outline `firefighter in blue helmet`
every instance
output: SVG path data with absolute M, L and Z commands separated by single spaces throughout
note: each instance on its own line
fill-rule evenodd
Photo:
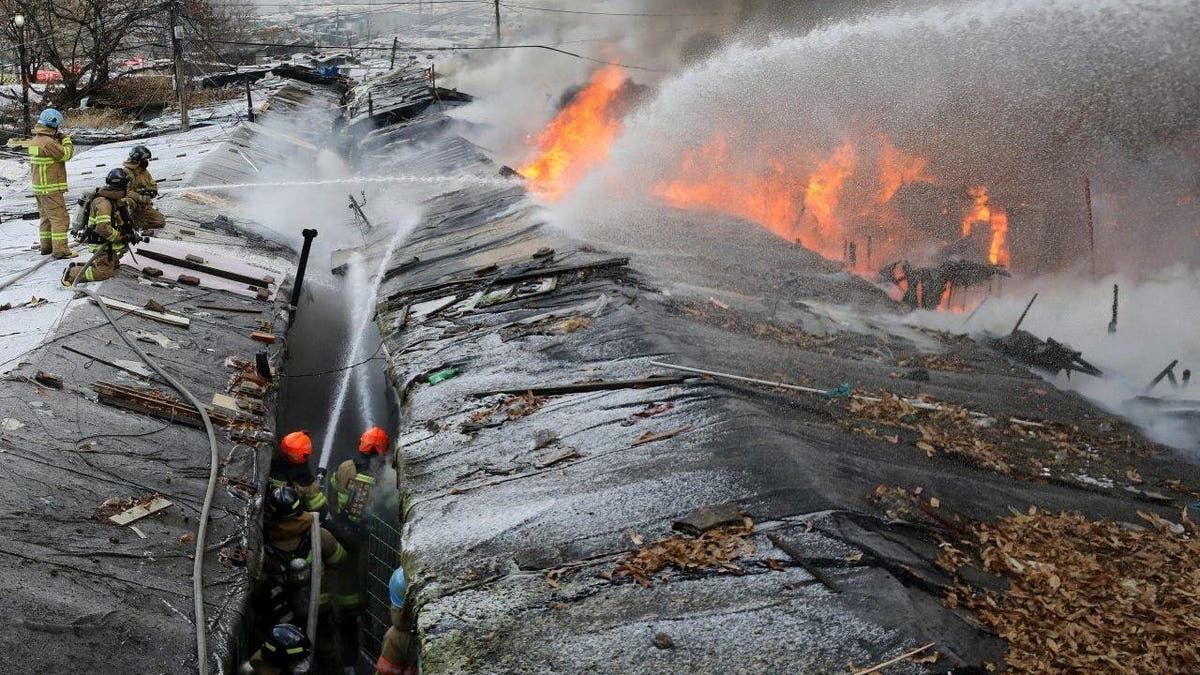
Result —
M 56 258 L 72 258 L 77 255 L 68 246 L 69 217 L 65 197 L 68 187 L 66 164 L 73 156 L 74 152 L 71 136 L 62 135 L 63 115 L 57 110 L 49 107 L 39 115 L 32 137 L 24 140 L 10 139 L 7 144 L 10 148 L 25 147 L 28 152 L 32 175 L 31 181 L 40 216 L 39 237 L 39 248 L 42 255 L 52 255 Z
M 412 632 L 413 619 L 406 597 L 408 586 L 403 568 L 397 568 L 393 573 L 389 582 L 390 615 L 391 623 L 382 640 L 381 652 L 376 664 L 376 675 L 415 675 L 418 671 L 418 661 L 415 655 L 413 630 Z

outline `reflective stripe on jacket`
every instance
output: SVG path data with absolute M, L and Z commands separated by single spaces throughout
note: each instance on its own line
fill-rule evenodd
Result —
M 34 129 L 34 135 L 28 142 L 27 148 L 29 153 L 32 173 L 32 186 L 35 194 L 49 194 L 66 192 L 68 188 L 65 163 L 73 157 L 73 145 L 70 136 L 59 138 L 57 132 L 43 125 L 37 125 Z
M 102 239 L 108 242 L 116 252 L 125 248 L 120 228 L 125 225 L 122 220 L 119 205 L 124 196 L 124 192 L 102 188 L 90 204 L 86 227 L 94 232 Z

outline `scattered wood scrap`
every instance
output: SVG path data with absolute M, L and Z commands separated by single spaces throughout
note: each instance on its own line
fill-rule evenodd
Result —
M 173 502 L 157 494 L 137 500 L 123 500 L 116 498 L 111 498 L 102 504 L 98 512 L 102 515 L 116 508 L 123 508 L 123 510 L 107 516 L 107 520 L 116 525 L 124 526 L 172 506 Z

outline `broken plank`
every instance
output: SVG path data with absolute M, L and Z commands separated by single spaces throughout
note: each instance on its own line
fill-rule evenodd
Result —
M 767 534 L 768 540 L 777 548 L 785 553 L 802 567 L 818 581 L 835 593 L 842 593 L 842 588 L 826 574 L 810 562 L 798 549 L 787 542 L 777 534 Z
M 181 315 L 158 312 L 103 296 L 99 296 L 105 305 L 113 309 L 125 312 L 170 325 L 186 329 L 190 327 L 190 319 Z M 91 302 L 97 302 L 94 298 Z
M 163 510 L 173 505 L 171 501 L 161 497 L 155 497 L 149 504 L 136 506 L 116 515 L 110 516 L 109 521 L 117 525 L 126 525 Z
M 553 385 L 535 385 L 519 386 L 475 392 L 472 396 L 480 398 L 500 394 L 520 394 L 531 393 L 536 396 L 547 396 L 618 389 L 652 387 L 679 384 L 685 381 L 687 377 L 675 376 L 651 376 L 643 378 L 619 380 L 609 380 L 569 384 Z
M 155 390 L 132 387 L 101 381 L 93 384 L 92 388 L 99 394 L 100 401 L 105 404 L 126 409 L 160 419 L 203 429 L 203 422 L 197 409 L 189 404 L 161 393 Z M 252 425 L 258 426 L 253 420 L 231 415 L 206 407 L 206 411 L 214 425 L 225 427 Z

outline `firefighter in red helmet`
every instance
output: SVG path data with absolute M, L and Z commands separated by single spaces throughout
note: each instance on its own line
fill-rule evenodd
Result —
M 359 619 L 365 607 L 362 581 L 367 575 L 367 557 L 363 553 L 365 534 L 365 516 L 371 501 L 371 493 L 389 455 L 390 444 L 388 434 L 375 425 L 361 435 L 355 458 L 342 461 L 329 481 L 336 499 L 333 508 L 336 528 L 348 551 L 347 570 L 358 570 L 344 576 L 345 584 L 335 593 L 334 604 L 339 623 L 344 665 L 353 665 L 357 660 L 359 648 Z
M 321 481 L 314 475 L 308 464 L 312 453 L 312 441 L 308 434 L 303 431 L 295 431 L 284 436 L 280 443 L 280 451 L 272 465 L 270 484 L 272 488 L 288 485 L 304 500 L 304 510 L 320 512 L 324 516 L 328 514 L 327 499 L 321 487 Z

